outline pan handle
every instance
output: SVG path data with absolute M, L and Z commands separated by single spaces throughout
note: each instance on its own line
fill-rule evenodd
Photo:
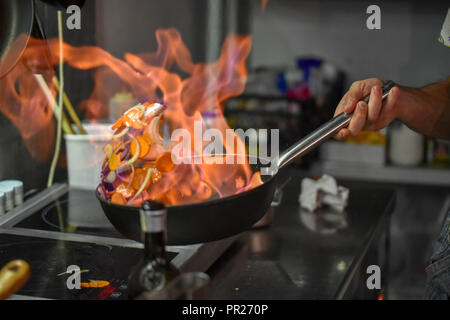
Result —
M 335 134 L 341 129 L 347 126 L 351 119 L 353 114 L 347 114 L 344 112 L 327 122 L 293 145 L 281 154 L 278 160 L 278 167 L 279 169 L 284 167 L 290 163 L 299 156 L 305 154 Z M 391 90 L 396 84 L 392 81 L 386 81 L 382 87 L 382 98 L 385 99 Z M 367 104 L 369 100 L 369 96 L 364 99 Z

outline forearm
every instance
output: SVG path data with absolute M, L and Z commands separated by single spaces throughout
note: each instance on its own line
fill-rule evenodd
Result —
M 398 114 L 397 118 L 412 129 L 421 133 L 427 136 L 438 138 L 450 139 L 450 77 L 445 81 L 437 83 L 418 89 L 400 87 L 400 90 L 397 104 L 398 106 Z

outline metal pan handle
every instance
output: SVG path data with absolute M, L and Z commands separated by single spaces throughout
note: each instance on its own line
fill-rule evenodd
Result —
M 303 138 L 281 154 L 278 160 L 278 168 L 282 168 L 290 163 L 299 156 L 305 154 L 335 134 L 341 129 L 347 126 L 351 119 L 353 114 L 347 114 L 344 112 L 324 124 L 305 137 Z M 396 84 L 391 81 L 386 81 L 382 87 L 382 98 L 385 99 L 391 90 Z M 369 100 L 369 96 L 364 99 L 367 104 Z

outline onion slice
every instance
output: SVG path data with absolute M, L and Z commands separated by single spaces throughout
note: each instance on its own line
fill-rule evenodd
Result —
M 109 160 L 113 152 L 113 148 L 111 144 L 106 144 L 103 149 L 103 150 L 105 154 L 108 159 Z
M 166 106 L 158 103 L 154 103 L 146 109 L 143 115 L 143 117 L 145 120 L 149 118 L 150 116 L 155 117 L 153 116 L 158 116 L 162 114 L 166 108 Z
M 114 140 L 118 139 L 122 137 L 126 134 L 128 133 L 129 128 L 127 127 L 125 128 L 119 133 L 112 136 L 113 141 Z
M 157 144 L 164 144 L 164 140 L 163 139 L 160 135 L 159 130 L 159 124 L 161 116 L 162 115 L 160 115 L 156 117 L 152 119 L 152 120 L 149 127 L 149 135 L 153 142 Z
M 132 169 L 131 177 L 127 186 L 128 189 L 131 185 L 133 181 L 135 176 L 135 172 L 134 167 L 135 166 L 131 165 L 131 171 Z
M 153 172 L 152 168 L 149 168 L 147 171 L 147 173 L 144 180 L 139 189 L 133 197 L 129 200 L 127 204 L 129 204 L 133 202 L 142 192 L 149 181 L 151 176 L 152 170 Z
M 107 176 L 106 175 L 105 181 L 109 183 L 113 183 L 116 179 L 117 176 L 115 171 L 110 171 Z
M 134 137 L 132 137 L 136 144 L 136 152 L 131 159 L 130 159 L 125 163 L 128 165 L 130 165 L 134 163 L 138 158 L 140 154 L 140 146 L 138 140 Z

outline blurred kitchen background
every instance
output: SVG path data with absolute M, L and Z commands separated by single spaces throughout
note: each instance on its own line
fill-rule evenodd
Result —
M 392 80 L 404 86 L 421 86 L 448 78 L 450 68 L 450 50 L 437 41 L 449 6 L 448 1 L 422 1 L 404 0 L 375 2 L 381 9 L 381 30 L 367 30 L 366 25 L 366 9 L 373 1 L 344 0 L 340 1 L 308 0 L 193 0 L 187 1 L 165 0 L 99 0 L 86 2 L 81 11 L 81 30 L 64 30 L 65 41 L 73 45 L 98 45 L 117 57 L 122 57 L 125 52 L 139 53 L 156 51 L 157 45 L 154 35 L 156 28 L 174 27 L 178 29 L 195 62 L 211 62 L 218 58 L 223 40 L 230 33 L 251 34 L 253 38 L 252 48 L 248 63 L 249 75 L 245 92 L 240 96 L 227 101 L 224 111 L 230 126 L 237 128 L 280 128 L 281 150 L 332 117 L 337 103 L 353 81 L 371 77 Z M 433 139 L 416 134 L 400 123 L 395 123 L 379 133 L 364 133 L 345 142 L 331 141 L 296 164 L 307 175 L 330 174 L 339 179 L 364 181 L 397 190 L 397 205 L 391 223 L 391 251 L 388 299 L 419 299 L 423 297 L 425 284 L 425 268 L 434 242 L 450 203 L 450 142 Z M 29 155 L 16 128 L 0 113 L 0 180 L 17 179 L 24 181 L 26 194 L 45 187 L 50 162 L 38 162 Z M 91 94 L 94 83 L 91 71 L 76 70 L 66 66 L 65 74 L 66 92 L 76 107 Z M 48 39 L 57 36 L 56 9 L 36 0 L 38 12 Z M 63 156 L 57 174 L 57 181 L 65 181 L 67 177 Z M 114 98 L 110 103 L 114 107 Z

